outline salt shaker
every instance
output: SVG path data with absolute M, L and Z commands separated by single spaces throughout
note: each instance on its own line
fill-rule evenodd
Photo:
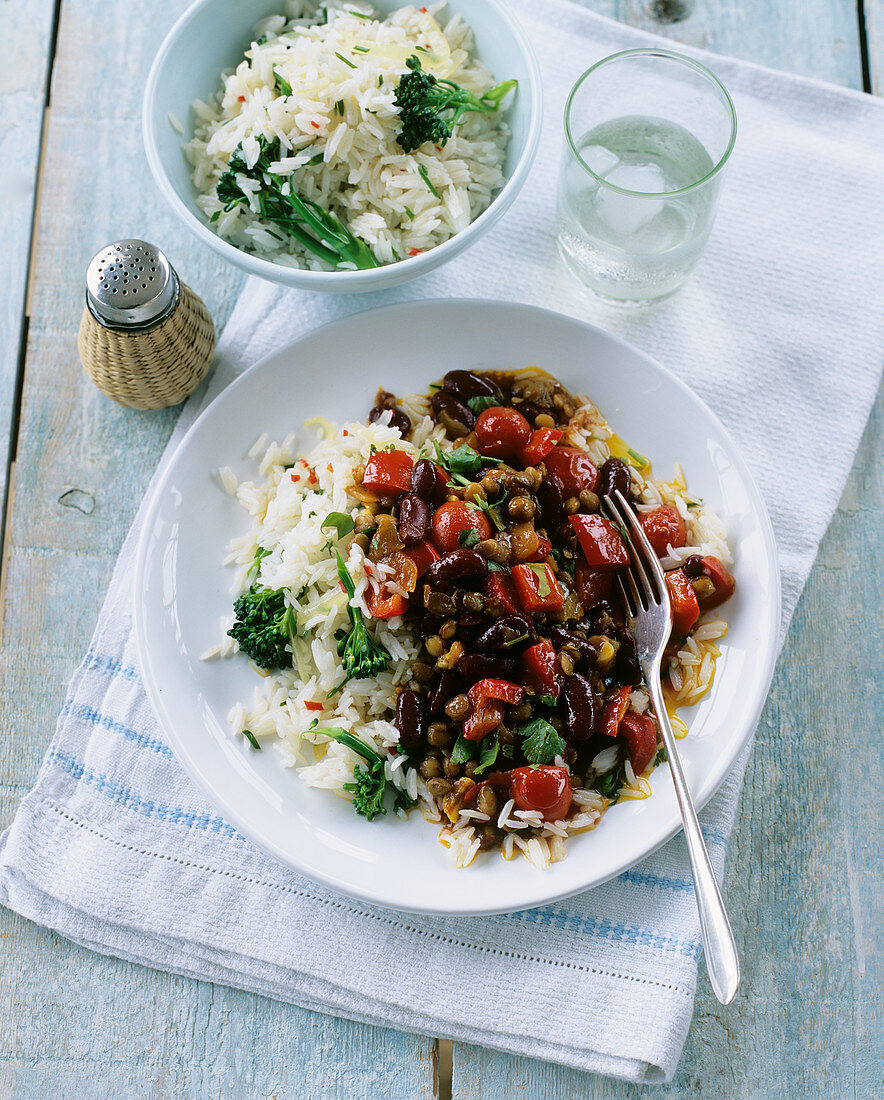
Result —
M 98 388 L 117 403 L 136 409 L 158 409 L 180 403 L 198 387 L 212 364 L 215 345 L 214 325 L 205 304 L 179 277 L 162 252 L 153 245 L 136 239 L 124 239 L 108 245 L 93 257 L 86 272 L 86 301 L 78 336 L 79 355 L 85 371 Z

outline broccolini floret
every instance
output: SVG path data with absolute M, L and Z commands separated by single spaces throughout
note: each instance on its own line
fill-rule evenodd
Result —
M 361 610 L 349 604 L 347 608 L 351 624 L 351 630 L 338 642 L 338 653 L 341 657 L 346 677 L 337 690 L 350 680 L 374 676 L 385 669 L 389 656 L 386 650 L 376 642 L 368 631 Z M 339 579 L 345 590 L 349 601 L 355 594 L 355 587 L 340 553 L 336 552 L 336 568 Z
M 334 267 L 348 262 L 363 270 L 380 266 L 368 246 L 352 234 L 337 217 L 311 200 L 302 198 L 293 192 L 291 178 L 270 172 L 270 164 L 280 159 L 282 154 L 279 140 L 272 141 L 262 135 L 258 137 L 259 155 L 253 166 L 249 168 L 243 155 L 241 145 L 234 151 L 228 163 L 228 170 L 221 175 L 216 186 L 216 195 L 226 211 L 240 204 L 249 207 L 250 197 L 242 188 L 239 177 L 244 176 L 261 184 L 260 188 L 252 197 L 257 203 L 259 216 L 293 237 L 315 254 Z
M 518 83 L 514 80 L 505 81 L 480 96 L 448 80 L 440 79 L 424 71 L 418 55 L 413 55 L 405 61 L 410 71 L 400 79 L 393 104 L 399 108 L 402 128 L 397 140 L 405 152 L 412 152 L 427 141 L 443 147 L 452 135 L 453 130 L 467 112 L 491 113 L 497 109 L 503 99 Z
M 343 789 L 353 794 L 352 804 L 355 812 L 371 821 L 374 817 L 387 814 L 383 803 L 387 785 L 383 758 L 372 748 L 358 738 L 341 728 L 332 727 L 316 729 L 314 733 L 324 735 L 347 746 L 365 759 L 369 767 L 365 768 L 358 764 L 354 767 L 354 783 L 343 784 Z M 400 809 L 398 797 L 394 808 Z
M 253 583 L 248 590 L 236 600 L 234 607 L 235 623 L 227 633 L 236 640 L 240 648 L 259 666 L 266 669 L 291 668 L 291 655 L 286 649 L 286 645 L 293 642 L 295 634 L 295 617 L 293 609 L 285 603 L 284 590 L 275 590 Z

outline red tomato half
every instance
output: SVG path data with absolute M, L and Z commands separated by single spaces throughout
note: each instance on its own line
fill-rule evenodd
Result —
M 627 713 L 623 718 L 619 727 L 619 734 L 626 742 L 627 754 L 635 774 L 640 775 L 648 766 L 655 755 L 657 747 L 655 722 L 649 716 L 631 713 Z
M 699 604 L 695 593 L 690 581 L 681 569 L 675 569 L 664 574 L 669 593 L 673 617 L 673 635 L 687 636 L 699 617 Z
M 685 522 L 675 507 L 668 505 L 663 505 L 651 511 L 639 515 L 639 521 L 650 544 L 659 558 L 666 557 L 669 544 L 676 548 L 686 545 L 687 536 Z
M 461 501 L 451 501 L 442 505 L 435 511 L 432 521 L 432 541 L 437 550 L 442 554 L 461 549 L 459 538 L 461 531 L 476 531 L 480 541 L 491 537 L 491 525 L 483 512 Z
M 483 411 L 478 417 L 474 428 L 478 441 L 478 448 L 482 453 L 501 458 L 516 457 L 528 443 L 531 437 L 531 427 L 527 419 L 515 409 L 501 406 L 495 406 Z
M 599 480 L 599 470 L 584 452 L 576 448 L 568 446 L 557 446 L 546 455 L 544 461 L 548 474 L 555 476 L 561 481 L 566 496 L 577 496 L 581 490 L 595 491 Z
M 712 595 L 699 598 L 699 602 L 704 610 L 715 607 L 728 600 L 735 590 L 735 580 L 720 560 L 712 555 L 703 558 L 704 573 L 713 583 L 715 591 Z
M 552 821 L 563 819 L 569 811 L 572 798 L 572 787 L 568 770 L 558 766 L 540 766 L 516 768 L 511 773 L 511 793 L 517 807 L 523 810 L 537 810 L 542 812 L 544 819 Z

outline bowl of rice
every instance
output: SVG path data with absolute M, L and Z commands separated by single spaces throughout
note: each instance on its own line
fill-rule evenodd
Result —
M 470 246 L 504 214 L 525 182 L 538 145 L 541 122 L 541 84 L 536 60 L 526 35 L 497 0 L 455 0 L 418 7 L 387 0 L 260 0 L 244 5 L 237 0 L 198 0 L 173 27 L 157 54 L 147 82 L 143 114 L 144 145 L 155 181 L 177 215 L 197 237 L 241 270 L 284 285 L 327 292 L 360 292 L 393 286 L 429 272 Z

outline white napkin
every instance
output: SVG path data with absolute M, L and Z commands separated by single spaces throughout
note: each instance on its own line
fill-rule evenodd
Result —
M 426 918 L 373 909 L 303 880 L 255 850 L 212 811 L 175 763 L 145 699 L 130 633 L 133 555 L 138 519 L 121 554 L 90 650 L 76 674 L 36 786 L 0 841 L 0 902 L 98 951 L 246 989 L 354 1019 L 477 1043 L 636 1081 L 671 1079 L 689 1026 L 701 950 L 685 845 L 680 837 L 621 878 L 575 899 L 509 916 L 475 919 Z M 779 540 L 787 624 L 847 475 L 877 385 L 882 363 L 884 256 L 880 238 L 880 188 L 884 173 L 884 107 L 869 97 L 717 57 L 704 57 L 734 94 L 740 121 L 740 138 L 727 174 L 717 226 L 693 280 L 671 300 L 643 310 L 610 310 L 582 292 L 563 271 L 554 252 L 553 209 L 563 104 L 569 86 L 591 62 L 618 49 L 660 41 L 557 0 L 511 0 L 537 48 L 544 77 L 547 117 L 539 157 L 523 194 L 505 219 L 482 242 L 438 273 L 393 292 L 350 299 L 289 292 L 255 281 L 248 285 L 225 332 L 210 390 L 216 392 L 244 367 L 321 322 L 394 300 L 454 296 L 497 297 L 542 304 L 602 323 L 672 366 L 719 413 L 743 449 L 765 495 Z M 714 863 L 720 873 L 743 774 L 738 766 L 702 816 Z M 183 412 L 176 440 L 198 411 L 195 398 Z

